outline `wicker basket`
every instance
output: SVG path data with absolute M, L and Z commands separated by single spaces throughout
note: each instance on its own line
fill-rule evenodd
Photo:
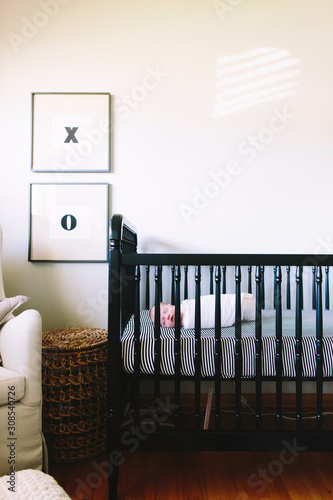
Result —
M 71 328 L 69 329 L 48 331 L 43 333 L 42 360 L 43 400 L 43 431 L 48 448 L 50 462 L 71 462 L 84 460 L 99 454 L 106 449 L 107 386 L 107 330 L 84 328 Z

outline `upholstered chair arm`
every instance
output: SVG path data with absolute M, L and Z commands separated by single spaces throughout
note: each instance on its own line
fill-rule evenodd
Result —
M 42 330 L 42 321 L 40 313 L 36 310 L 30 309 L 19 314 L 8 321 L 0 328 L 0 351 L 4 368 L 18 373 L 26 378 L 26 383 L 25 394 L 20 402 L 27 406 L 40 406 L 42 398 L 41 381 Z

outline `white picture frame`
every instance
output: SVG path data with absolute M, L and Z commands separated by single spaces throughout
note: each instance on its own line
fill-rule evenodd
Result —
M 32 140 L 31 171 L 38 172 L 110 172 L 111 140 L 111 95 L 107 93 L 37 93 L 32 93 Z
M 30 224 L 29 247 L 29 261 L 78 262 L 107 262 L 108 256 L 109 183 L 30 183 Z

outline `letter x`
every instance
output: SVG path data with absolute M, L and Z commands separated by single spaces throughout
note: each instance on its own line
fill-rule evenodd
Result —
M 65 141 L 63 142 L 68 143 L 72 141 L 74 143 L 78 143 L 78 141 L 75 136 L 76 131 L 77 133 L 78 127 L 72 127 L 74 128 L 66 127 L 65 126 L 66 132 L 67 130 L 68 135 Z

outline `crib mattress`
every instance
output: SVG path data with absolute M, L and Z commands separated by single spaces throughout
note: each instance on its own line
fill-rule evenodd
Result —
M 302 324 L 302 369 L 304 377 L 316 377 L 316 332 L 315 311 L 303 311 Z M 276 373 L 275 366 L 275 311 L 262 311 L 262 377 L 274 377 Z M 283 311 L 282 322 L 283 331 L 282 342 L 282 355 L 283 377 L 296 377 L 295 364 L 296 360 L 295 349 L 295 311 Z M 154 374 L 154 326 L 150 319 L 148 310 L 142 310 L 140 314 L 140 341 L 141 351 L 140 372 L 144 374 Z M 242 378 L 251 378 L 255 377 L 255 322 L 242 322 Z M 221 377 L 226 379 L 235 377 L 235 327 L 222 327 L 221 332 Z M 333 311 L 325 311 L 323 318 L 323 377 L 333 377 Z M 194 376 L 195 329 L 185 329 L 181 328 L 181 376 Z M 213 377 L 215 372 L 214 361 L 214 351 L 215 333 L 214 329 L 203 329 L 201 336 L 201 377 Z M 165 375 L 174 375 L 174 339 L 175 333 L 174 329 L 161 327 L 161 353 L 160 374 Z M 132 315 L 122 335 L 122 348 L 123 368 L 128 373 L 134 373 L 134 318 Z

